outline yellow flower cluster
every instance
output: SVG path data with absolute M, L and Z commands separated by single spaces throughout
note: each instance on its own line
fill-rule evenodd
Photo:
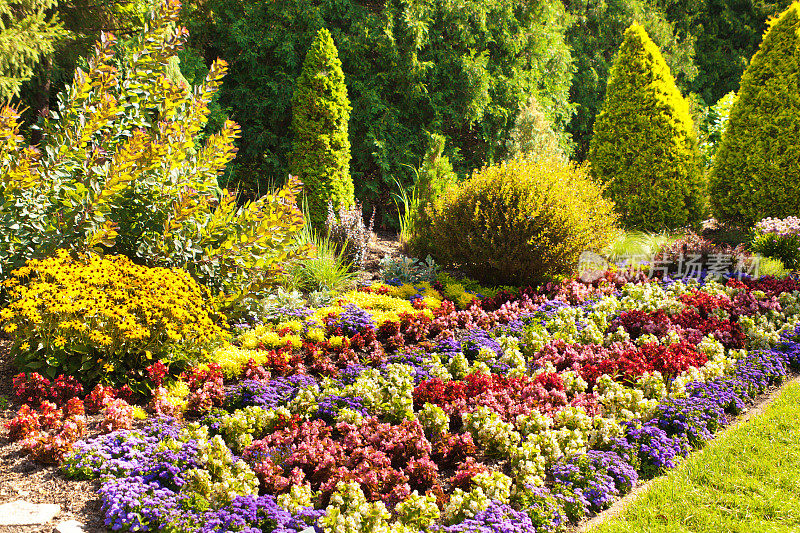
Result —
M 224 375 L 228 379 L 239 377 L 247 363 L 252 358 L 258 366 L 266 363 L 269 356 L 269 351 L 241 348 L 227 344 L 214 351 L 211 355 L 211 360 L 216 363 L 219 364 Z
M 344 311 L 344 306 L 352 304 L 371 313 L 377 326 L 389 321 L 398 321 L 400 314 L 407 313 L 416 315 L 422 313 L 430 318 L 434 317 L 431 309 L 416 310 L 409 300 L 392 296 L 358 291 L 352 291 L 342 294 L 339 298 L 337 306 L 327 307 L 317 310 L 314 316 L 321 321 L 332 312 L 337 316 Z
M 273 325 L 260 325 L 253 329 L 245 332 L 239 336 L 239 341 L 245 349 L 252 350 L 257 349 L 261 343 L 267 349 L 274 349 L 281 348 L 290 344 L 295 348 L 302 345 L 302 337 L 291 333 L 282 335 L 277 332 L 283 328 L 277 328 Z
M 148 359 L 172 352 L 199 353 L 223 337 L 223 332 L 212 320 L 201 288 L 186 271 L 178 269 L 152 268 L 136 265 L 124 256 L 93 256 L 74 259 L 65 250 L 59 250 L 54 258 L 29 261 L 26 266 L 16 271 L 4 282 L 10 293 L 10 303 L 0 314 L 0 325 L 7 333 L 14 333 L 20 350 L 41 345 L 48 351 L 69 358 L 88 354 L 107 365 L 131 368 L 131 358 L 144 365 Z
M 444 289 L 444 297 L 454 303 L 458 309 L 467 309 L 476 297 L 476 295 L 466 290 L 462 284 L 458 283 L 448 283 Z

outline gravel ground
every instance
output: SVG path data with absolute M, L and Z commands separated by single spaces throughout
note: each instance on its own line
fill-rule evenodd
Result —
M 54 503 L 61 506 L 61 512 L 50 523 L 37 526 L 0 526 L 0 533 L 15 533 L 52 532 L 55 525 L 65 520 L 76 520 L 82 523 L 87 533 L 109 531 L 104 525 L 100 511 L 100 501 L 97 493 L 98 483 L 94 482 L 69 480 L 60 473 L 56 467 L 41 465 L 29 459 L 21 451 L 19 443 L 10 443 L 6 437 L 6 432 L 2 429 L 0 439 L 0 504 L 16 500 L 24 500 L 34 503 Z M 0 340 L 0 411 L 0 426 L 14 417 L 18 406 L 12 401 L 12 380 L 14 373 L 8 352 L 11 342 L 7 340 Z

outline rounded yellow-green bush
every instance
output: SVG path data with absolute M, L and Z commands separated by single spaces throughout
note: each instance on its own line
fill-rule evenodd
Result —
M 771 22 L 760 46 L 743 75 L 714 164 L 710 178 L 711 204 L 717 219 L 751 225 L 764 218 L 781 218 L 800 214 L 800 144 L 797 139 L 800 128 L 800 2 L 795 2 Z
M 13 351 L 16 365 L 20 370 L 35 371 L 52 376 L 61 373 L 73 375 L 85 383 L 106 382 L 120 384 L 141 379 L 145 367 L 158 360 L 169 362 L 196 360 L 225 335 L 212 318 L 201 288 L 187 272 L 181 269 L 150 268 L 134 264 L 125 256 L 97 256 L 74 258 L 61 249 L 53 258 L 29 261 L 26 266 L 13 272 L 5 282 L 11 296 L 8 306 L 0 312 L 0 322 L 5 332 L 14 335 Z
M 590 146 L 591 173 L 606 185 L 605 195 L 614 201 L 622 223 L 627 227 L 651 231 L 698 225 L 706 211 L 706 189 L 694 127 L 687 101 L 682 97 L 663 57 L 642 26 L 634 23 L 626 30 L 624 40 L 611 70 L 604 103 L 594 125 L 594 133 Z
M 616 231 L 613 203 L 603 198 L 602 187 L 589 176 L 586 167 L 558 160 L 534 160 L 519 158 L 480 170 L 464 183 L 447 191 L 432 217 L 432 245 L 431 254 L 438 263 L 448 266 L 456 266 L 473 278 L 488 285 L 519 285 L 534 284 L 573 273 L 582 252 L 601 249 L 609 243 Z

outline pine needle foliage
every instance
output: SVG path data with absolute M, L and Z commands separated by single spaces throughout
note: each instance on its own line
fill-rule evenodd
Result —
M 319 228 L 325 224 L 329 202 L 335 210 L 354 205 L 354 190 L 350 172 L 350 145 L 348 137 L 348 125 L 351 107 L 348 97 L 341 62 L 330 32 L 323 28 L 317 34 L 306 56 L 294 95 L 292 127 L 294 138 L 290 162 L 291 172 L 303 182 L 312 225 Z
M 800 146 L 797 141 L 800 130 L 800 2 L 796 2 L 770 23 L 761 44 L 745 72 L 711 173 L 710 184 L 712 207 L 716 217 L 726 221 L 737 221 L 750 225 L 766 217 L 782 218 L 800 213 Z
M 47 14 L 59 3 L 55 0 L 30 0 L 16 1 L 0 0 L 0 101 L 6 101 L 14 96 L 18 96 L 21 85 L 33 76 L 35 67 L 42 58 L 54 52 L 57 43 L 65 38 L 67 34 L 57 16 Z
M 705 188 L 696 136 L 687 101 L 681 95 L 661 53 L 640 24 L 633 23 L 628 29 L 612 68 L 603 107 L 596 120 L 590 150 L 592 174 L 606 184 L 606 196 L 614 201 L 622 222 L 626 227 L 649 231 L 697 225 L 705 213 Z

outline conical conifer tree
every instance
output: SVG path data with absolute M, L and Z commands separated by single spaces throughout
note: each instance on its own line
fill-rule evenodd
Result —
M 800 2 L 795 2 L 779 16 L 768 23 L 768 29 L 759 48 L 742 77 L 740 87 L 719 149 L 716 155 L 710 179 L 711 201 L 715 216 L 721 220 L 752 224 L 765 217 L 800 216 Z
M 647 230 L 658 230 L 699 224 L 705 209 L 705 190 L 697 141 L 687 101 L 682 97 L 658 48 L 639 24 L 634 23 L 626 30 L 623 42 L 612 67 L 603 106 L 596 120 L 590 150 L 592 173 L 606 184 L 606 196 L 614 201 L 622 222 L 626 227 Z
M 305 58 L 302 71 L 294 93 L 292 127 L 294 136 L 290 164 L 291 172 L 303 181 L 311 221 L 314 226 L 321 227 L 326 220 L 328 203 L 332 202 L 335 212 L 342 206 L 351 206 L 354 202 L 354 190 L 349 168 L 351 156 L 348 135 L 348 122 L 351 109 L 340 60 L 330 32 L 326 29 L 321 29 L 316 36 Z

